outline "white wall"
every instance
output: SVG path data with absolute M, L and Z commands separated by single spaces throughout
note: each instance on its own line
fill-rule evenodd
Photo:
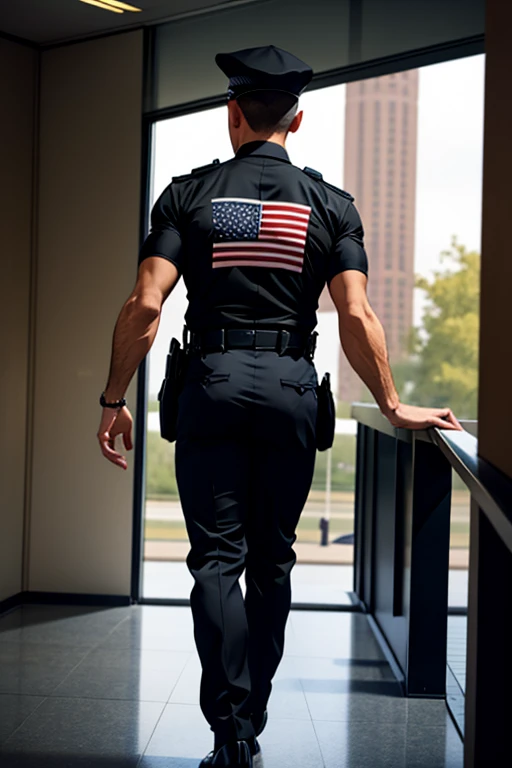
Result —
M 31 506 L 29 590 L 124 595 L 130 595 L 133 469 L 133 454 L 129 452 L 129 469 L 125 472 L 102 457 L 96 437 L 101 411 L 98 399 L 107 379 L 113 329 L 118 313 L 135 282 L 139 233 L 143 40 L 141 30 L 43 51 L 41 59 L 41 97 L 37 321 L 35 377 L 34 442 Z M 126 395 L 135 419 L 135 377 Z

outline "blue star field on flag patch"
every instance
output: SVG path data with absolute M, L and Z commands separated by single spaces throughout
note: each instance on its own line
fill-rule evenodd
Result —
M 213 211 L 214 242 L 256 240 L 258 236 L 261 221 L 262 209 L 261 204 L 237 201 L 217 201 L 212 203 Z

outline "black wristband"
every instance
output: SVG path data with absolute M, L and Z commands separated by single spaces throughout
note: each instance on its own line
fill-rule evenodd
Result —
M 101 406 L 103 407 L 119 409 L 125 406 L 127 401 L 123 398 L 115 402 L 109 403 L 105 401 L 104 392 L 102 392 L 99 401 Z

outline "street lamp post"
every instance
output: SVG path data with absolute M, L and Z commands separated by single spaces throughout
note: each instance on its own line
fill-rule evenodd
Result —
M 321 541 L 321 546 L 328 546 L 329 542 L 329 527 L 331 508 L 331 488 L 332 466 L 332 448 L 328 448 L 327 453 L 326 482 L 325 495 L 325 507 L 324 516 L 320 519 Z

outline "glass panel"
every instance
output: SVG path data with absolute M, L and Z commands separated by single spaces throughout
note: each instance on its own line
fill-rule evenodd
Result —
M 456 473 L 452 471 L 451 529 L 450 540 L 449 603 L 449 608 L 462 612 L 468 610 L 468 578 L 470 531 L 470 494 Z M 447 668 L 446 689 L 447 701 L 462 733 L 464 732 L 464 702 L 466 686 L 467 615 L 448 615 L 447 640 Z
M 145 525 L 144 546 L 143 597 L 189 598 L 192 580 L 184 561 L 189 549 L 188 541 L 176 484 L 174 465 L 174 446 L 160 437 L 157 395 L 164 375 L 166 357 L 170 340 L 174 336 L 181 340 L 187 302 L 184 281 L 180 279 L 169 300 L 164 303 L 159 327 L 149 357 L 149 375 L 147 435 Z M 201 113 L 196 113 L 156 123 L 153 129 L 153 174 L 150 206 L 174 176 L 189 173 L 192 168 L 211 163 L 217 156 L 222 162 L 233 155 L 227 131 L 225 107 Z M 208 131 L 203 130 L 207 120 Z M 205 140 L 208 135 L 212 141 Z
M 289 137 L 287 145 L 293 164 L 317 168 L 327 181 L 351 191 L 363 221 L 370 264 L 369 298 L 384 327 L 397 386 L 404 401 L 424 405 L 450 405 L 460 418 L 476 417 L 478 304 L 484 59 L 478 56 L 406 72 L 305 93 L 300 102 L 305 116 L 300 130 Z M 294 571 L 294 599 L 298 602 L 344 603 L 352 584 L 355 447 L 355 423 L 349 418 L 351 401 L 373 399 L 348 364 L 339 343 L 337 314 L 327 289 L 320 298 L 318 321 L 319 338 L 315 364 L 320 375 L 330 370 L 338 415 L 335 444 L 329 452 L 318 454 L 312 489 L 298 528 L 298 564 Z M 188 549 L 174 478 L 173 447 L 159 439 L 156 395 L 163 375 L 168 344 L 172 334 L 180 338 L 186 299 L 182 280 L 164 307 L 158 334 L 150 354 L 146 528 L 145 558 L 147 562 L 144 596 L 188 596 L 190 581 L 183 560 Z M 153 200 L 174 176 L 218 158 L 222 161 L 233 155 L 227 134 L 226 111 L 224 107 L 155 124 Z M 451 562 L 463 556 L 463 489 L 455 487 Z M 440 257 L 448 249 L 451 259 Z
M 215 63 L 215 53 L 242 49 L 271 43 L 292 52 L 312 66 L 317 73 L 345 66 L 349 63 L 349 0 L 317 0 L 314 6 L 307 0 L 267 0 L 189 18 L 159 26 L 156 31 L 155 102 L 149 109 L 159 109 L 225 94 L 227 80 Z
M 330 451 L 318 453 L 312 488 L 297 531 L 298 563 L 293 572 L 294 602 L 343 604 L 350 602 L 347 592 L 352 589 L 354 483 L 355 461 L 355 422 L 341 417 L 337 423 L 335 443 Z M 144 567 L 143 597 L 189 597 L 192 582 L 184 563 L 188 545 L 174 474 L 174 445 L 160 439 L 157 394 L 162 380 L 169 341 L 173 335 L 180 339 L 187 302 L 184 282 L 180 280 L 169 301 L 164 304 L 159 329 L 149 356 L 149 386 L 147 450 Z M 154 127 L 153 175 L 151 205 L 173 176 L 210 162 L 217 156 L 222 162 L 233 155 L 227 132 L 226 107 L 158 122 Z M 339 142 L 344 133 L 344 85 L 305 94 L 301 100 L 306 114 L 299 135 L 290 138 L 289 149 L 294 164 L 327 167 L 326 179 L 340 186 L 343 172 L 343 141 Z M 337 350 L 339 346 L 336 313 L 332 304 L 318 315 L 319 339 L 314 361 L 320 376 L 327 370 L 331 372 L 333 389 L 338 390 Z M 318 140 L 319 132 L 324 129 L 327 119 L 334 139 L 328 155 Z
M 173 22 L 159 26 L 156 33 L 156 103 L 149 108 L 158 109 L 225 94 L 227 80 L 215 63 L 215 54 L 221 51 L 231 51 L 271 43 L 292 52 L 308 63 L 317 73 L 348 65 L 349 0 L 322 0 L 313 7 L 308 0 L 268 0 L 264 3 L 258 2 Z M 269 29 L 272 38 L 269 42 Z
M 468 601 L 469 536 L 470 528 L 470 493 L 457 474 L 452 470 L 451 528 L 450 533 L 450 563 L 449 586 L 449 608 L 467 609 Z
M 225 92 L 225 78 L 214 63 L 215 53 L 266 44 L 270 36 L 273 44 L 293 52 L 311 65 L 317 74 L 388 56 L 394 56 L 435 45 L 454 42 L 484 34 L 484 3 L 480 0 L 433 0 L 423 4 L 424 16 L 419 20 L 417 4 L 402 0 L 365 0 L 359 3 L 351 3 L 347 0 L 318 0 L 313 4 L 307 0 L 257 0 L 256 2 L 197 15 L 160 25 L 156 29 L 154 101 L 146 106 L 151 111 L 220 95 Z
M 362 4 L 362 59 L 367 60 L 430 46 L 476 35 L 483 34 L 485 26 L 485 4 L 479 0 L 431 0 L 427 3 L 415 3 L 405 0 L 363 0 Z

